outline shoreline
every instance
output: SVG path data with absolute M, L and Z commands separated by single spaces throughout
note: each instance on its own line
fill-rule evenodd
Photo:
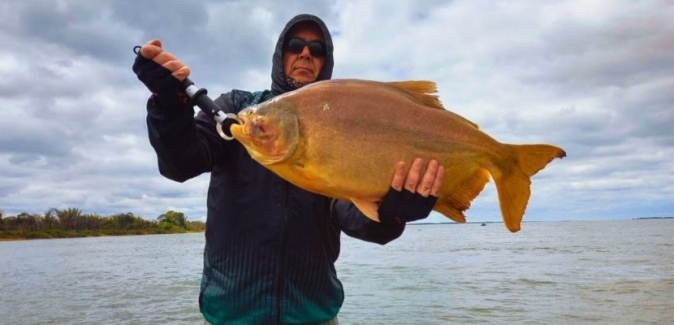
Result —
M 93 237 L 111 237 L 132 236 L 155 235 L 161 235 L 184 234 L 203 233 L 205 230 L 198 230 L 194 231 L 177 232 L 155 233 L 138 233 L 116 234 L 108 234 L 104 233 L 98 234 L 84 234 L 80 235 L 76 233 L 72 235 L 66 236 L 31 236 L 31 234 L 24 235 L 15 237 L 5 237 L 0 231 L 0 242 L 17 241 L 41 240 L 60 239 L 88 238 Z

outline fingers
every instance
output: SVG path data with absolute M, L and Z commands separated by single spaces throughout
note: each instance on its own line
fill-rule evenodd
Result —
M 444 167 L 439 165 L 436 160 L 431 160 L 426 167 L 424 174 L 420 175 L 424 162 L 422 159 L 418 158 L 414 160 L 414 161 L 407 174 L 404 173 L 405 167 L 404 163 L 399 161 L 396 165 L 391 187 L 399 191 L 403 189 L 403 183 L 405 189 L 412 193 L 418 193 L 423 197 L 427 197 L 431 195 L 438 198 L 445 172 Z
M 438 164 L 436 160 L 431 160 L 428 164 L 425 172 L 422 179 L 417 188 L 417 192 L 423 197 L 427 197 L 430 195 L 431 191 L 438 169 Z
M 149 41 L 141 47 L 140 52 L 141 55 L 145 58 L 150 60 L 160 53 L 163 52 L 161 41 L 158 39 L 154 39 Z
M 415 194 L 417 185 L 419 181 L 419 174 L 421 170 L 423 164 L 423 160 L 419 158 L 416 158 L 411 166 L 405 181 L 405 189 Z
M 178 61 L 176 57 L 172 54 L 168 52 L 163 51 L 161 52 L 156 55 L 151 59 L 154 61 L 158 64 L 163 66 L 167 63 L 171 61 Z
M 391 183 L 391 187 L 398 191 L 402 191 L 404 180 L 405 182 L 405 166 L 404 162 L 398 162 L 394 167 L 394 173 L 393 178 Z
M 165 62 L 165 63 L 161 64 L 161 65 L 170 71 L 171 71 L 173 76 L 177 79 L 181 81 L 188 77 L 190 73 L 190 69 L 180 61 L 176 59 Z
M 189 68 L 181 63 L 180 64 L 182 65 L 179 69 L 175 70 L 171 70 L 173 71 L 172 74 L 175 78 L 181 81 L 182 81 L 188 77 L 190 73 L 190 72 Z
M 161 40 L 159 39 L 153 39 L 149 41 L 146 44 L 157 46 L 161 48 L 162 46 Z
M 190 72 L 189 68 L 172 54 L 163 50 L 161 42 L 159 39 L 154 39 L 149 41 L 141 47 L 140 54 L 144 57 L 153 61 L 169 70 L 176 79 L 182 81 L 189 76 Z
M 166 52 L 163 52 L 153 58 L 153 61 L 161 65 L 170 71 L 171 71 L 173 76 L 182 81 L 184 79 L 190 74 L 189 68 L 183 63 L 170 53 Z
M 433 181 L 433 184 L 431 188 L 430 195 L 434 196 L 435 197 L 439 197 L 439 193 L 441 189 L 442 182 L 444 178 L 445 170 L 444 166 L 439 166 L 437 170 L 437 172 Z

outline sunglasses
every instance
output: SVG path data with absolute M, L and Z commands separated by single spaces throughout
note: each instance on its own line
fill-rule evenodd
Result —
M 326 56 L 326 51 L 324 43 L 320 41 L 312 41 L 308 42 L 304 40 L 297 38 L 291 38 L 287 43 L 286 50 L 292 53 L 301 53 L 306 45 L 307 46 L 311 55 L 315 57 L 322 57 Z

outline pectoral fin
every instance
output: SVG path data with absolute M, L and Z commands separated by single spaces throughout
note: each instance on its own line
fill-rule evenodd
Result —
M 351 202 L 366 216 L 370 219 L 375 221 L 380 222 L 378 215 L 378 203 L 355 198 L 350 198 Z

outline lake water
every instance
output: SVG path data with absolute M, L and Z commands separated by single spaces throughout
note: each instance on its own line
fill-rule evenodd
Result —
M 343 236 L 342 253 L 337 263 L 338 273 L 345 287 L 346 299 L 339 316 L 340 324 L 603 324 L 674 324 L 674 220 L 627 220 L 524 223 L 522 231 L 512 235 L 500 224 L 430 225 L 410 226 L 401 238 L 383 247 Z M 0 242 L 0 324 L 204 324 L 198 309 L 197 298 L 202 266 L 203 234 L 183 234 Z

